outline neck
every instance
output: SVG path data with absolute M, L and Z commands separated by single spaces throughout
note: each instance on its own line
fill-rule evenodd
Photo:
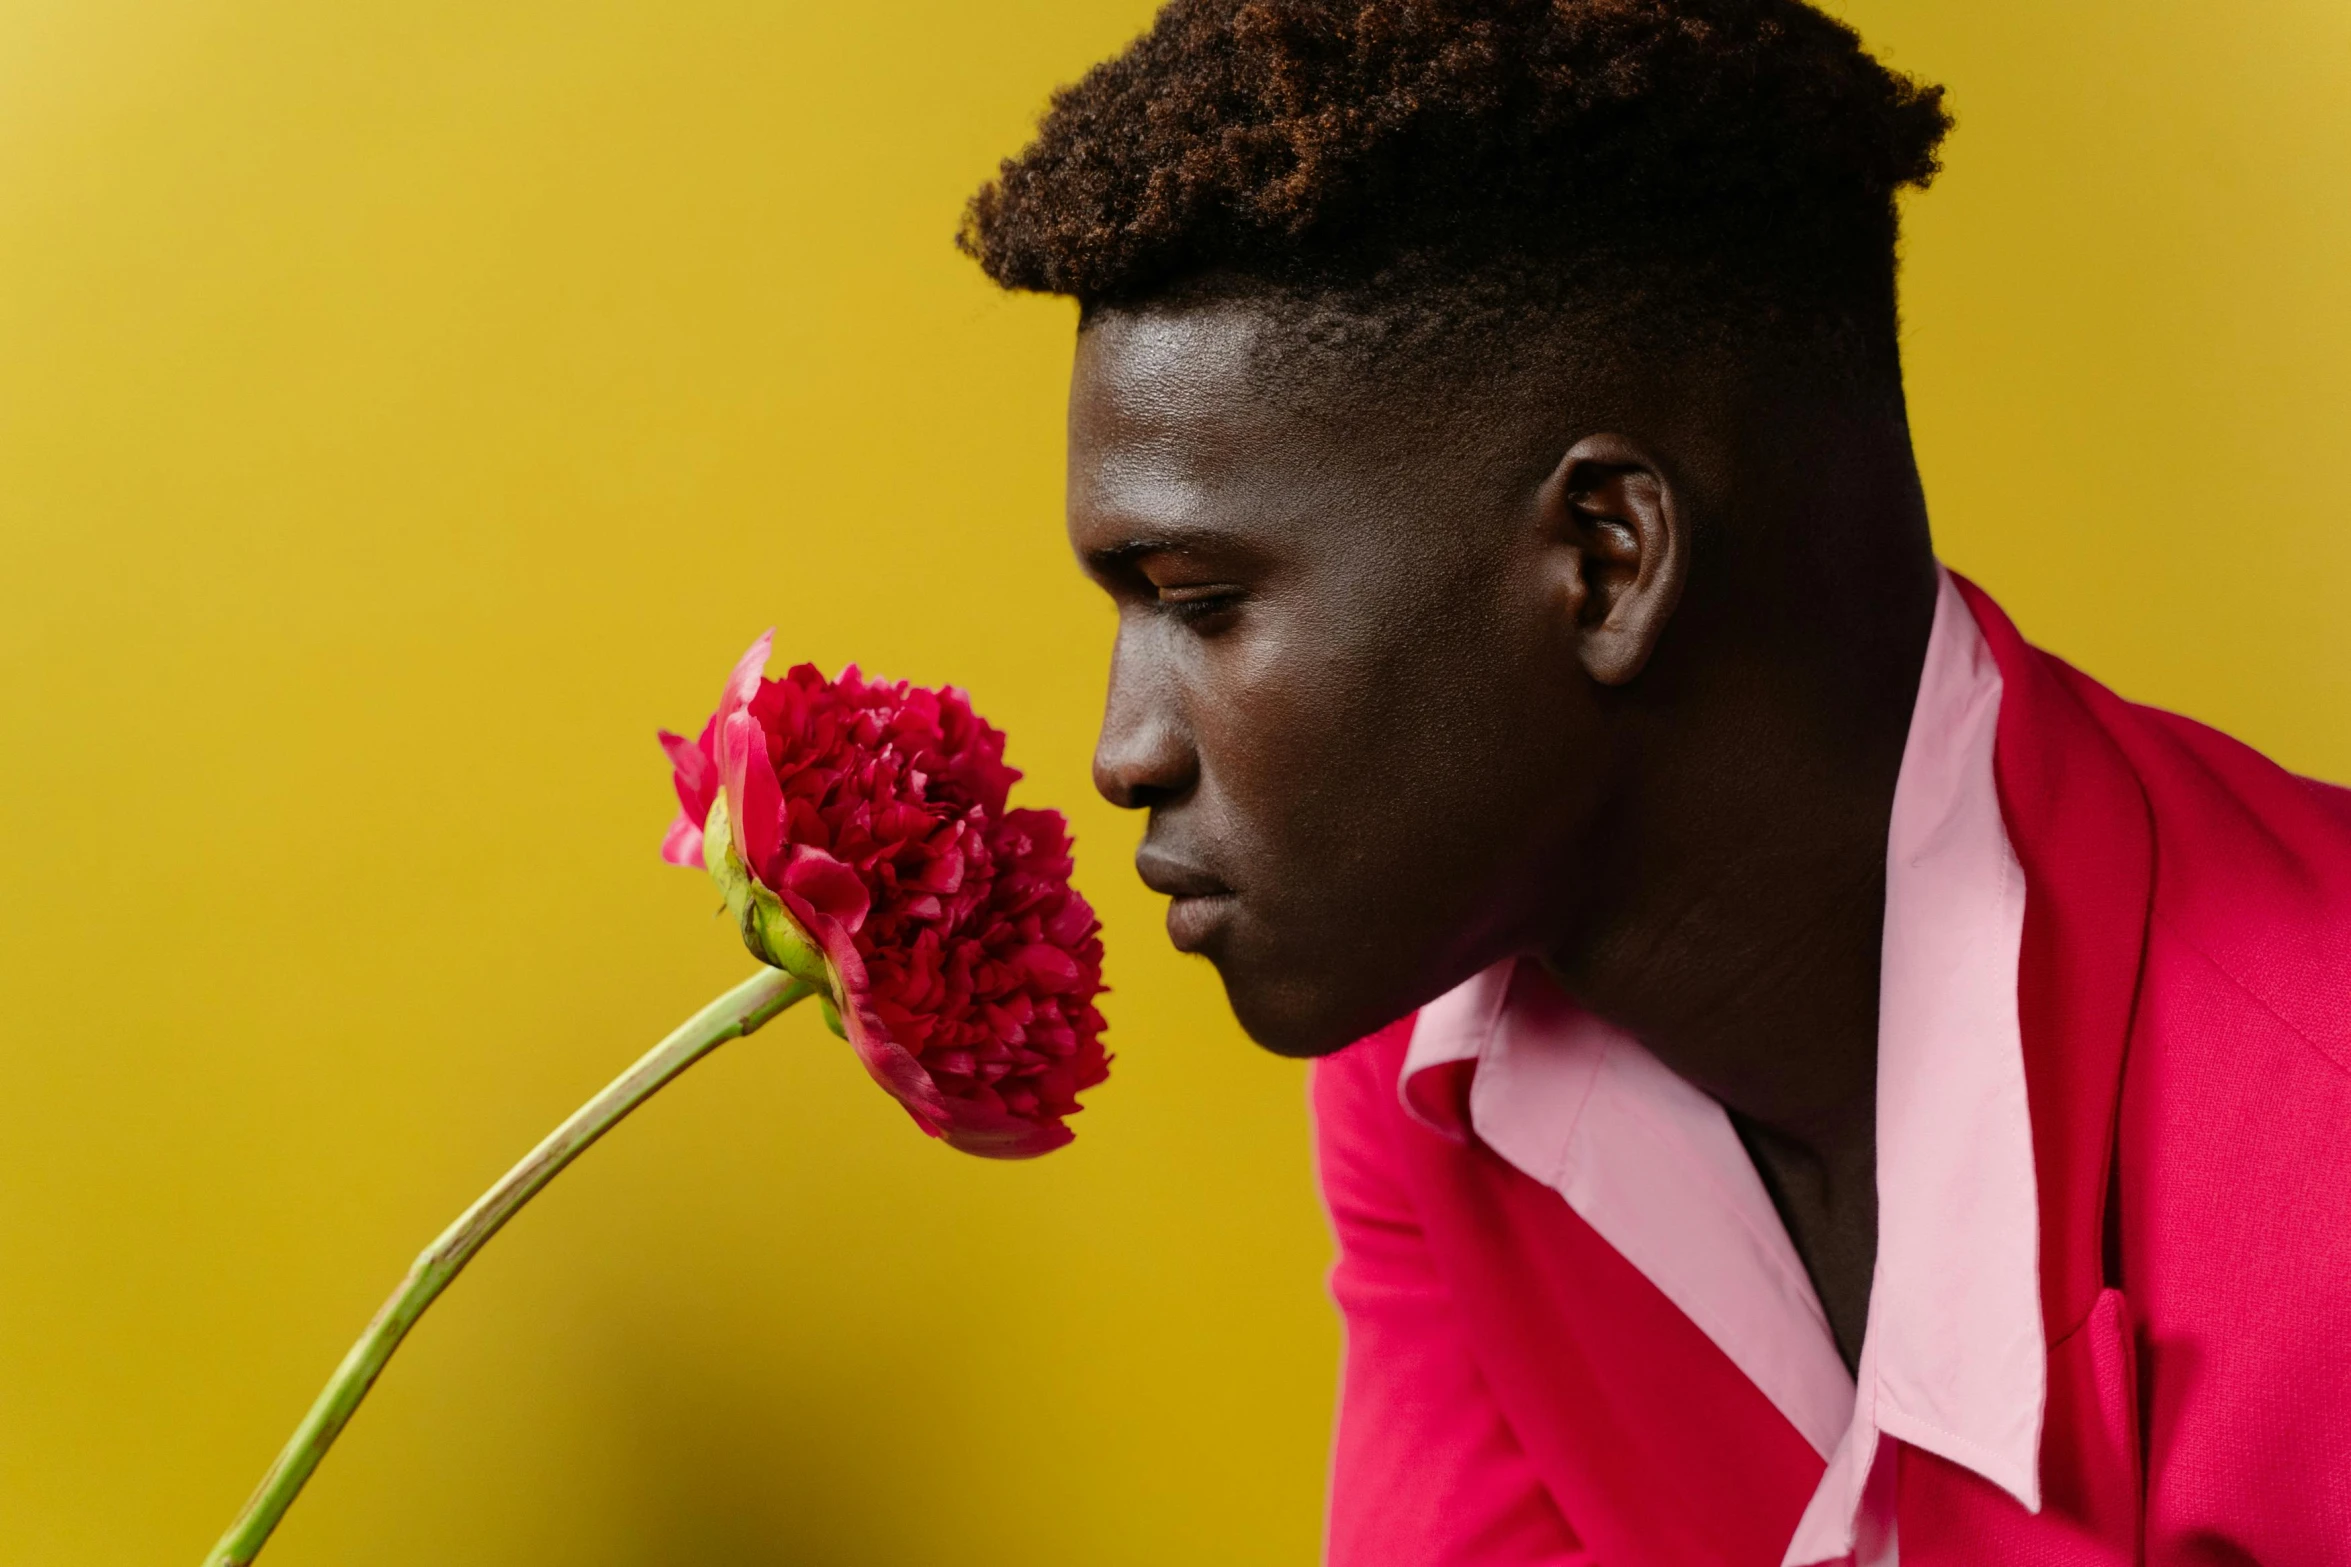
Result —
M 1632 1033 L 1669 1067 L 1725 1104 L 1738 1120 L 1831 1166 L 1867 1159 L 1873 1146 L 1875 1069 L 1888 824 L 1933 613 L 1935 574 L 1914 478 L 1879 490 L 1877 506 L 1807 507 L 1814 527 L 1825 512 L 1853 522 L 1840 536 L 1875 541 L 1868 560 L 1845 550 L 1825 579 L 1815 558 L 1769 592 L 1748 584 L 1739 599 L 1792 607 L 1771 625 L 1695 628 L 1680 669 L 1628 712 L 1625 782 L 1591 841 L 1586 922 L 1551 945 L 1546 961 L 1581 1003 Z

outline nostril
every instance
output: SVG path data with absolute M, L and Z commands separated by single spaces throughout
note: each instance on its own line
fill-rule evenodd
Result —
M 1112 805 L 1122 809 L 1136 809 L 1132 788 L 1117 771 L 1104 765 L 1098 756 L 1093 769 L 1093 782 L 1098 794 Z
M 1149 658 L 1141 657 L 1123 640 L 1113 660 L 1105 713 L 1093 759 L 1093 779 L 1098 792 L 1111 803 L 1125 809 L 1149 809 L 1172 802 L 1190 790 L 1197 776 L 1198 762 L 1177 687 L 1167 670 Z
M 1098 793 L 1112 805 L 1129 810 L 1149 810 L 1174 798 L 1178 791 L 1162 783 L 1136 777 L 1132 772 L 1119 768 L 1097 765 L 1094 772 L 1094 780 Z
M 1196 776 L 1196 767 L 1187 747 L 1158 743 L 1141 747 L 1123 747 L 1115 752 L 1106 747 L 1097 754 L 1093 771 L 1094 784 L 1103 798 L 1122 809 L 1147 810 L 1174 802 L 1188 792 Z

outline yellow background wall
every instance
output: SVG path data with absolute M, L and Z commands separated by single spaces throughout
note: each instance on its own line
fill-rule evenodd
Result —
M 671 802 L 651 730 L 700 720 L 734 654 L 771 620 L 787 654 L 969 686 L 1012 735 L 1030 799 L 1071 809 L 1110 940 L 1117 1067 L 1066 1153 L 1025 1168 L 966 1161 L 920 1139 L 810 1016 L 728 1049 L 595 1153 L 495 1245 L 415 1338 L 271 1551 L 279 1564 L 1302 1563 L 1313 1557 L 1337 1332 L 1319 1290 L 1328 1248 L 1310 1190 L 1298 1068 L 1252 1052 L 1225 1017 L 1212 975 L 1169 954 L 1124 861 L 1137 826 L 1091 800 L 1085 765 L 1110 628 L 1058 539 L 1065 305 L 999 299 L 947 245 L 962 196 L 1022 135 L 1047 91 L 1140 27 L 1143 0 L 573 0 L 12 0 L 0 5 L 0 1527 L 0 1563 L 193 1563 L 413 1251 L 581 1097 L 746 965 L 702 881 L 654 860 Z M 1951 82 L 1962 121 L 1943 184 L 1913 210 L 1907 300 L 1918 433 L 1943 546 L 2043 639 L 2124 689 L 2227 725 L 2305 770 L 2350 779 L 2351 13 L 2337 0 L 1856 0 L 1849 13 L 1897 64 Z

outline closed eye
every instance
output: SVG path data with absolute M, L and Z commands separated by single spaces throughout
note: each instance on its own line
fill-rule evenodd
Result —
M 1158 586 L 1155 591 L 1157 603 L 1188 623 L 1199 624 L 1236 609 L 1246 594 L 1239 585 L 1228 583 L 1202 583 Z

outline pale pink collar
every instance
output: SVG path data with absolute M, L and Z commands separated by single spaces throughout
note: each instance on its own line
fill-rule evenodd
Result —
M 1837 1560 L 1892 1562 L 1891 1468 L 1875 1463 L 1884 1437 L 1934 1452 L 1980 1474 L 2038 1511 L 2038 1450 L 2047 1371 L 2038 1282 L 2038 1211 L 2016 997 L 2025 885 L 2000 815 L 1992 763 L 2001 678 L 1969 610 L 1945 574 L 1892 809 L 1881 988 L 1877 1122 L 1880 1227 L 1876 1271 L 1858 1378 L 1847 1376 L 1808 1278 L 1722 1107 L 1668 1070 L 1631 1037 L 1579 1009 L 1533 961 L 1500 963 L 1422 1009 L 1398 1083 L 1407 1111 L 1444 1135 L 1462 1137 L 1459 1113 L 1416 1077 L 1432 1065 L 1474 1062 L 1467 1103 L 1474 1134 L 1527 1175 L 1551 1187 L 1717 1344 L 1828 1462 L 1782 1567 Z

